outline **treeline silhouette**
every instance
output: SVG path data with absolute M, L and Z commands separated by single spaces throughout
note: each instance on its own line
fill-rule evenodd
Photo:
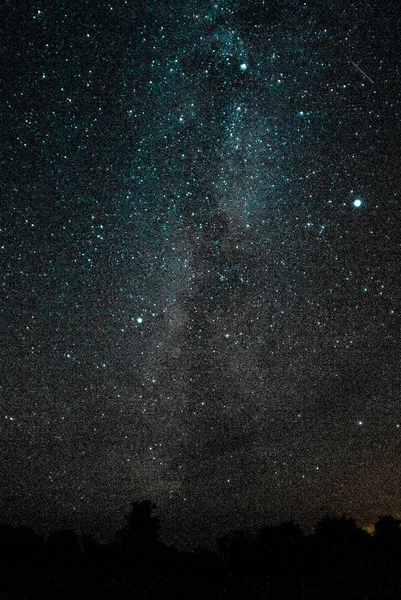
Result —
M 383 516 L 376 522 L 374 534 L 370 535 L 356 524 L 354 519 L 343 517 L 326 517 L 316 525 L 313 534 L 305 535 L 298 524 L 291 522 L 261 528 L 257 533 L 235 531 L 216 539 L 216 549 L 198 549 L 192 552 L 179 550 L 165 544 L 160 538 L 160 521 L 154 513 L 156 506 L 147 500 L 132 503 L 125 525 L 109 543 L 100 543 L 92 537 L 65 530 L 50 534 L 47 539 L 28 528 L 0 524 L 0 599 L 25 599 L 58 600 L 84 598 L 88 600 L 125 599 L 173 600 L 227 599 L 240 600 L 362 599 L 401 599 L 401 536 L 400 521 L 390 516 Z

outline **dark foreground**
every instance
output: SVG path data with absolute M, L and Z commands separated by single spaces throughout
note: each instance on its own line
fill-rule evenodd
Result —
M 0 543 L 3 557 L 0 568 L 0 599 L 70 600 L 80 598 L 87 600 L 126 599 L 173 600 L 233 599 L 288 600 L 349 598 L 362 599 L 401 599 L 401 523 L 392 517 L 383 517 L 377 521 L 373 536 L 358 527 L 352 518 L 326 518 L 319 522 L 313 534 L 306 536 L 298 525 L 292 522 L 263 528 L 257 533 L 234 532 L 217 540 L 215 551 L 200 549 L 193 552 L 183 552 L 165 545 L 159 538 L 159 520 L 153 513 L 154 506 L 148 501 L 133 503 L 126 525 L 109 544 L 100 544 L 90 537 L 77 535 L 74 531 L 61 531 L 52 534 L 46 539 L 27 528 L 0 525 Z

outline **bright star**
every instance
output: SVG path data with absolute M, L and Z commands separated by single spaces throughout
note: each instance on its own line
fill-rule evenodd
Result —
M 353 202 L 353 206 L 356 208 L 360 208 L 362 205 L 362 199 L 358 198 L 356 198 Z
M 140 324 L 143 322 L 143 318 L 142 317 L 138 317 L 137 319 L 137 323 Z
M 242 63 L 240 66 L 240 70 L 244 72 L 244 71 L 248 70 L 246 69 L 248 68 L 246 63 Z

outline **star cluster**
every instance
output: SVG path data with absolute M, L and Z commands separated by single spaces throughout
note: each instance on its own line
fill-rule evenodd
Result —
M 2 156 L 1 267 L 1 509 L 9 519 L 103 527 L 115 521 L 130 498 L 148 497 L 158 503 L 166 536 L 180 542 L 214 534 L 221 529 L 292 517 L 308 522 L 323 512 L 349 513 L 363 520 L 383 512 L 399 512 L 400 436 L 400 163 L 400 100 L 397 43 L 400 20 L 394 3 L 334 1 L 281 3 L 268 1 L 71 2 L 6 4 L 2 7 L 4 72 Z

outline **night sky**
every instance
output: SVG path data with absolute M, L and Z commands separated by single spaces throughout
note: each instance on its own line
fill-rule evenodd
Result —
M 398 1 L 147 0 L 60 0 L 39 2 L 7 0 L 1 7 L 1 178 L 0 273 L 1 281 L 0 520 L 47 528 L 69 525 L 82 530 L 114 531 L 133 499 L 148 498 L 157 503 L 165 538 L 174 543 L 195 543 L 224 531 L 292 518 L 306 524 L 327 513 L 350 515 L 365 523 L 383 513 L 401 513 L 401 259 L 400 63 L 396 45 L 401 35 L 401 11 Z

